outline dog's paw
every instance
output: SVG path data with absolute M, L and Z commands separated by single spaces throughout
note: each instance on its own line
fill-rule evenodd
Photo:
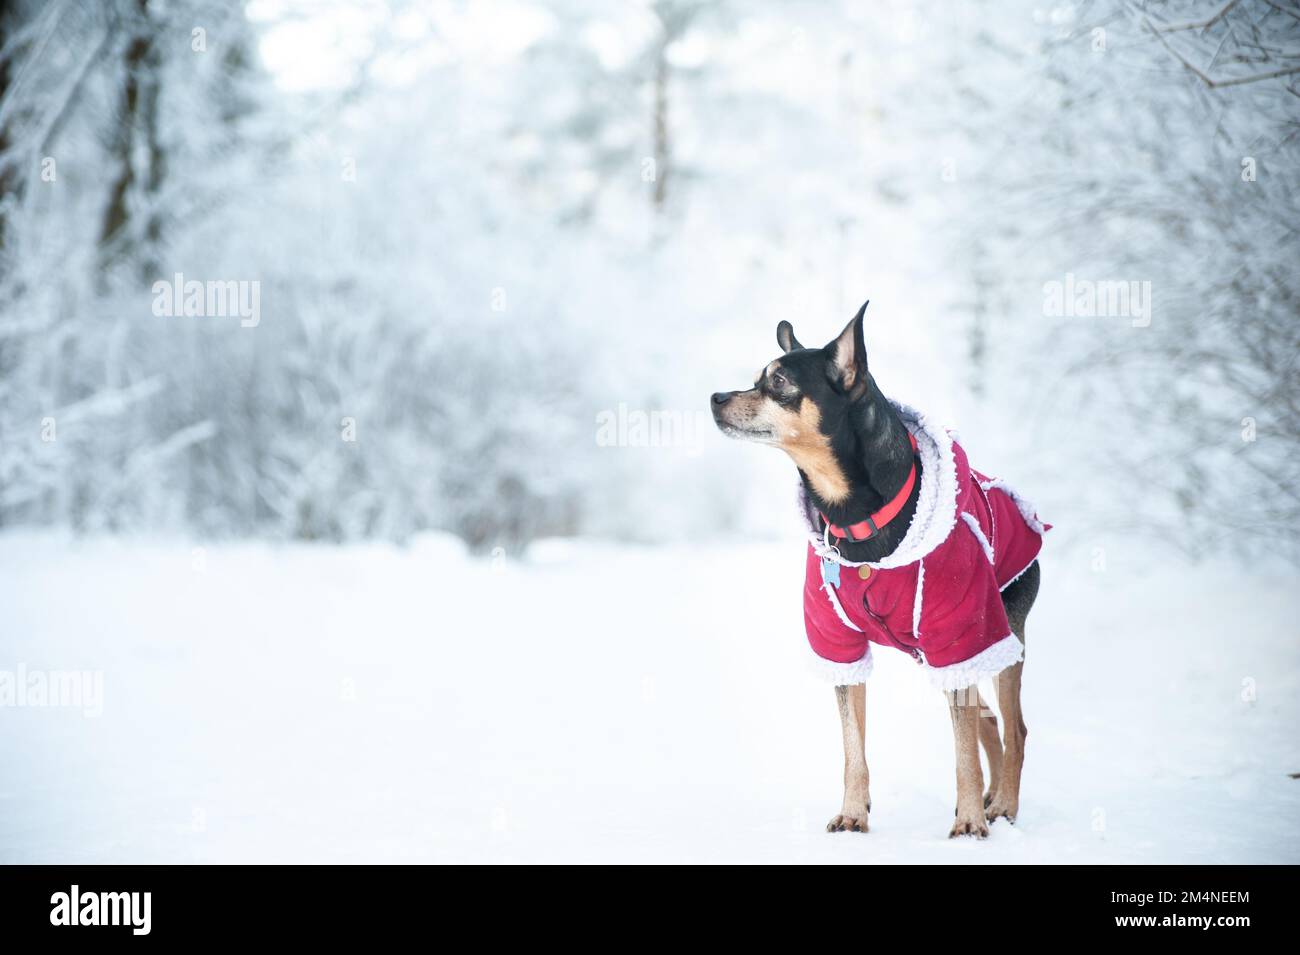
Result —
M 1014 802 L 1005 801 L 996 796 L 987 806 L 985 816 L 990 823 L 999 818 L 1006 818 L 1008 822 L 1014 825 L 1018 811 L 1018 801 Z
M 826 827 L 826 832 L 836 832 L 849 831 L 866 833 L 868 829 L 868 821 L 866 815 L 857 816 L 844 814 L 840 814 L 832 818 Z
M 949 833 L 949 838 L 954 838 L 960 836 L 974 836 L 981 839 L 988 837 L 989 829 L 986 821 L 982 816 L 968 817 L 963 817 L 959 815 Z

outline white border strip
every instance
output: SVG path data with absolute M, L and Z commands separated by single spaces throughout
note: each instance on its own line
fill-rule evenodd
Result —
M 978 683 L 983 678 L 992 676 L 1022 660 L 1024 647 L 1013 632 L 969 659 L 943 667 L 926 667 L 931 684 L 941 691 L 952 691 L 962 689 Z
M 920 625 L 922 616 L 925 569 L 923 557 L 918 563 L 918 572 L 913 611 L 913 635 L 915 639 L 920 640 Z
M 824 681 L 840 686 L 864 684 L 873 671 L 873 662 L 870 644 L 861 659 L 847 663 L 841 663 L 825 659 L 813 652 L 810 664 L 814 676 Z
M 860 627 L 853 622 L 847 615 L 842 606 L 838 598 L 835 588 L 829 584 L 823 583 L 821 588 L 826 594 L 832 606 L 840 620 L 846 627 L 858 632 L 863 632 Z
M 1022 517 L 1030 528 L 1041 536 L 1045 534 L 1045 529 L 1032 503 L 1022 496 L 1013 488 L 1000 478 L 978 483 L 980 487 L 986 493 L 991 490 L 999 490 L 1006 494 L 1016 506 Z
M 995 560 L 992 546 L 980 527 L 977 518 L 968 512 L 962 512 L 962 517 L 979 543 L 990 565 L 994 564 Z

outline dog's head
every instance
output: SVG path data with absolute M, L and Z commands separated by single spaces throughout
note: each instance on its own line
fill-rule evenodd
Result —
M 784 320 L 777 325 L 777 339 L 783 353 L 760 370 L 751 389 L 714 393 L 711 401 L 713 416 L 721 431 L 731 437 L 776 446 L 787 452 L 809 479 L 819 497 L 832 504 L 849 498 L 855 446 L 855 429 L 861 427 L 863 410 L 870 412 L 871 397 L 879 396 L 868 371 L 863 331 L 866 303 L 837 337 L 822 348 L 806 348 L 797 341 L 791 324 Z

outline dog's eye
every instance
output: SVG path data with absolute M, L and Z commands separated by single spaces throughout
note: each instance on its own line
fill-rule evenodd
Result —
M 773 388 L 777 390 L 785 390 L 787 383 L 786 379 L 781 373 L 777 373 L 772 376 L 771 381 Z

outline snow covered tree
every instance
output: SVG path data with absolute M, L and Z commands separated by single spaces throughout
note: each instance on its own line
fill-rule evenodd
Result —
M 1038 462 L 1045 482 L 1061 468 L 1095 475 L 1064 500 L 1112 526 L 1156 531 L 1189 551 L 1296 551 L 1300 504 L 1284 463 L 1297 456 L 1295 355 L 1300 341 L 1294 261 L 1300 196 L 1292 173 L 1300 159 L 1294 121 L 1296 54 L 1300 49 L 1300 19 L 1265 0 L 1230 3 L 1116 3 L 1100 0 L 1046 10 L 1035 5 L 973 4 L 924 24 L 912 74 L 929 109 L 911 116 L 901 104 L 887 120 L 917 144 L 893 170 L 914 204 L 937 198 L 950 261 L 960 264 L 965 291 L 952 294 L 953 317 L 964 329 L 990 436 L 1009 415 L 1024 422 L 1017 458 Z M 1104 293 L 1135 292 L 1126 310 L 1108 310 Z M 1060 310 L 1051 299 L 1068 287 L 1081 298 Z M 1123 488 L 1147 487 L 1139 507 Z M 948 179 L 928 171 L 949 162 Z

